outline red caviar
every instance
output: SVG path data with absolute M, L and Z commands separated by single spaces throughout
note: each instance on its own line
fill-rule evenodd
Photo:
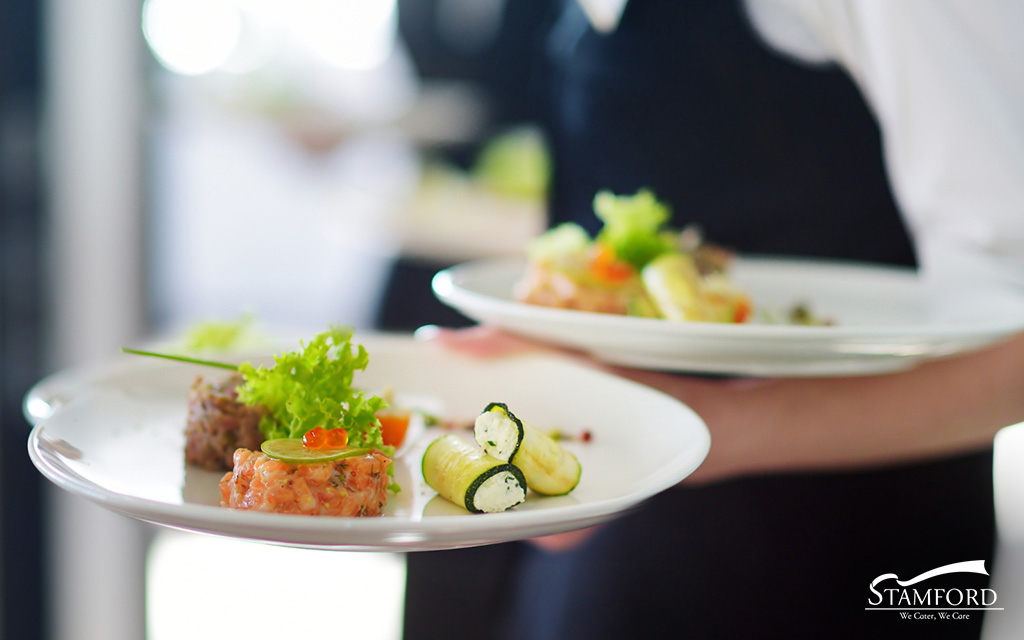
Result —
M 325 449 L 342 448 L 348 445 L 348 434 L 346 430 L 342 428 L 325 429 L 322 427 L 315 427 L 304 434 L 302 440 L 304 447 L 314 449 Z

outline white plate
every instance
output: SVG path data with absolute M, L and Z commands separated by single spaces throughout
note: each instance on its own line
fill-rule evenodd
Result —
M 656 369 L 750 376 L 825 376 L 881 373 L 907 368 L 920 361 L 975 349 L 1024 329 L 1024 317 L 1016 300 L 996 301 L 1018 312 L 985 314 L 953 322 L 938 322 L 932 316 L 923 284 L 912 270 L 828 261 L 763 258 L 739 258 L 735 262 L 731 277 L 753 296 L 756 306 L 779 310 L 800 302 L 809 303 L 814 312 L 837 321 L 834 326 L 801 326 L 777 324 L 731 324 L 670 321 L 540 307 L 514 301 L 513 286 L 523 273 L 524 263 L 520 258 L 470 262 L 438 272 L 432 286 L 440 300 L 476 321 L 552 344 L 584 350 L 609 363 Z
M 371 365 L 355 379 L 363 389 L 395 388 L 402 402 L 443 416 L 471 419 L 490 401 L 503 401 L 534 424 L 571 431 L 591 430 L 592 441 L 565 443 L 579 457 L 583 470 L 580 485 L 566 497 L 542 497 L 530 493 L 525 503 L 506 513 L 471 514 L 438 496 L 423 483 L 420 467 L 423 449 L 440 430 L 422 428 L 395 462 L 396 478 L 403 490 L 390 498 L 383 518 L 338 518 L 244 512 L 219 507 L 218 479 L 223 475 L 184 465 L 184 430 L 188 386 L 198 373 L 217 376 L 218 370 L 128 355 L 102 367 L 57 374 L 39 383 L 25 398 L 25 413 L 35 425 L 29 440 L 29 454 L 40 471 L 58 486 L 126 516 L 174 528 L 302 547 L 412 551 L 480 545 L 567 531 L 603 522 L 687 477 L 703 460 L 711 441 L 703 422 L 685 405 L 652 389 L 550 356 L 528 355 L 482 361 L 443 350 L 438 345 L 392 335 L 355 335 L 368 349 Z

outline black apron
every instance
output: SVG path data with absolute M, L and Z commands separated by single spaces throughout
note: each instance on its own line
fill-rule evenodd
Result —
M 952 562 L 983 559 L 991 571 L 995 534 L 991 452 L 856 472 L 777 475 L 734 480 L 706 487 L 672 489 L 601 529 L 581 548 L 553 555 L 525 543 L 409 556 L 406 638 L 493 638 L 566 639 L 787 637 L 791 638 L 978 637 L 983 613 L 974 611 L 967 621 L 935 623 L 905 621 L 895 612 L 868 611 L 870 581 L 890 571 L 903 579 Z M 609 36 L 595 33 L 572 0 L 550 38 L 551 94 L 548 129 L 554 160 L 551 223 L 573 220 L 595 230 L 592 197 L 601 188 L 627 194 L 646 186 L 674 207 L 673 225 L 699 224 L 709 239 L 747 252 L 834 257 L 913 265 L 915 257 L 884 177 L 878 128 L 855 87 L 839 69 L 801 66 L 768 50 L 751 29 L 738 2 L 717 0 L 631 0 L 618 30 Z M 988 581 L 978 575 L 968 586 L 983 589 Z

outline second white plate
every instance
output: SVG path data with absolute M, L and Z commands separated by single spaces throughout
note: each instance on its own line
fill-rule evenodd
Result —
M 828 376 L 872 374 L 905 369 L 921 361 L 976 349 L 1024 329 L 1024 314 L 989 315 L 966 321 L 938 322 L 932 318 L 924 287 L 913 270 L 827 261 L 766 258 L 740 258 L 733 267 L 732 278 L 753 296 L 756 305 L 781 310 L 795 303 L 808 303 L 817 314 L 836 319 L 835 326 L 801 326 L 778 324 L 734 324 L 679 322 L 548 308 L 518 303 L 512 294 L 515 282 L 523 275 L 524 262 L 518 258 L 469 262 L 437 273 L 432 286 L 439 299 L 474 320 L 555 345 L 584 350 L 609 363 L 646 368 L 703 373 L 756 376 Z

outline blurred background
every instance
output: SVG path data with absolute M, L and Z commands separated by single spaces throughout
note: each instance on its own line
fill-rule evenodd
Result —
M 48 486 L 27 459 L 21 401 L 29 387 L 48 373 L 102 359 L 126 343 L 175 334 L 196 322 L 251 317 L 267 327 L 320 331 L 330 322 L 401 332 L 429 323 L 456 325 L 466 321 L 434 301 L 428 282 L 435 270 L 468 258 L 517 251 L 543 224 L 546 152 L 537 128 L 532 63 L 552 5 L 544 1 L 465 0 L 6 0 L 0 8 L 0 357 L 2 361 L 2 536 L 2 638 L 213 638 L 306 633 L 302 619 L 283 612 L 302 608 L 302 591 L 275 616 L 257 608 L 251 598 L 233 602 L 217 586 L 243 563 L 268 567 L 270 582 L 351 572 L 380 580 L 367 598 L 349 600 L 373 628 L 351 631 L 359 638 L 399 638 L 405 561 L 400 556 L 318 553 L 243 544 L 163 531 L 111 514 Z M 242 613 L 226 628 L 225 607 Z
M 435 270 L 474 257 L 515 252 L 544 225 L 548 157 L 539 129 L 545 81 L 535 64 L 554 3 L 538 0 L 5 0 L 0 7 L 0 473 L 0 638 L 96 639 L 270 637 L 316 633 L 316 617 L 291 615 L 309 605 L 306 594 L 329 589 L 340 573 L 372 577 L 362 598 L 353 596 L 331 606 L 339 616 L 352 609 L 368 628 L 348 627 L 349 635 L 367 640 L 400 638 L 405 561 L 400 555 L 330 553 L 276 548 L 159 530 L 118 516 L 50 487 L 29 463 L 21 401 L 29 387 L 48 373 L 102 359 L 124 344 L 177 333 L 198 321 L 252 317 L 265 325 L 303 331 L 338 322 L 369 330 L 408 331 L 427 323 L 458 325 L 466 320 L 435 302 L 428 283 Z M 226 594 L 220 585 L 256 564 L 268 584 L 288 584 L 301 574 L 305 589 L 282 592 L 275 612 L 246 597 Z M 1007 430 L 997 451 L 997 502 L 1012 506 L 1024 480 L 1008 451 L 1024 448 L 1024 436 Z M 1024 539 L 1024 517 L 1004 507 L 999 525 L 1008 538 Z M 1005 615 L 991 637 L 1011 637 L 1019 631 Z M 1024 551 L 1002 550 L 1007 565 L 1024 566 Z

